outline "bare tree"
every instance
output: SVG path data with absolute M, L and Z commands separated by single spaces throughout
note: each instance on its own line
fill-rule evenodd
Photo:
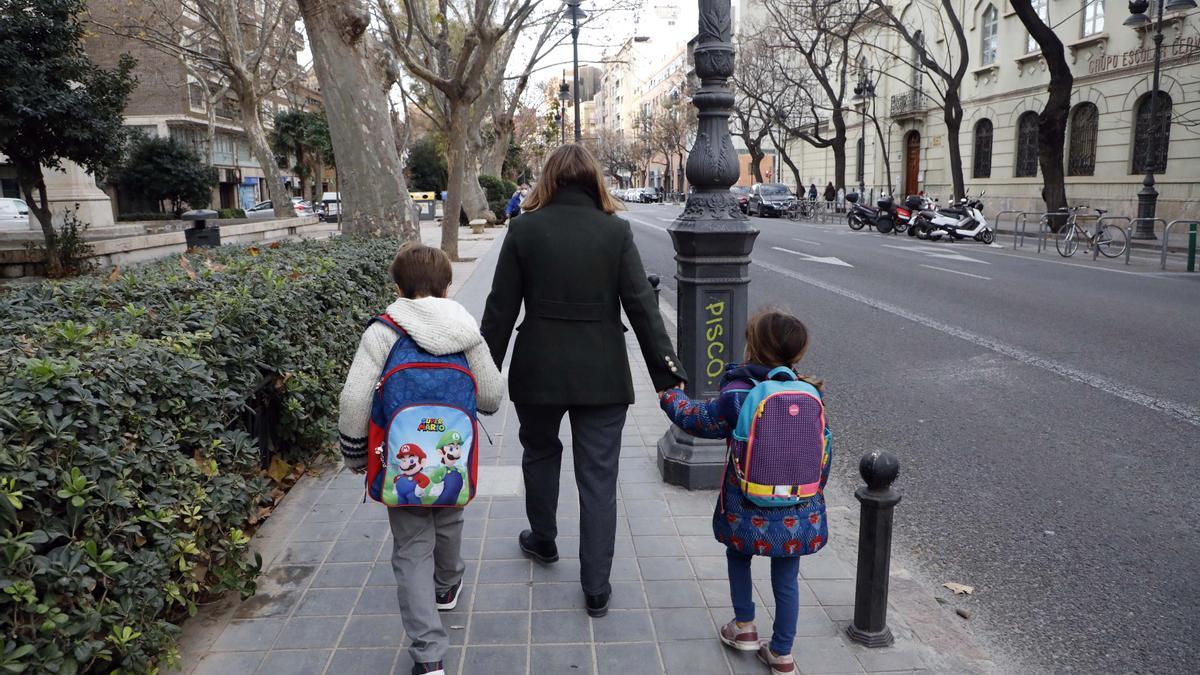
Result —
M 1039 116 L 1038 150 L 1040 167 L 1043 177 L 1042 197 L 1049 214 L 1067 206 L 1064 173 L 1064 160 L 1063 153 L 1073 80 L 1063 43 L 1033 7 L 1030 0 L 1011 0 L 1011 6 L 1038 46 L 1050 72 L 1047 101 Z M 1056 228 L 1066 221 L 1061 218 L 1052 218 L 1051 223 Z
M 967 72 L 970 59 L 968 42 L 954 0 L 914 0 L 897 13 L 895 4 L 889 0 L 870 0 L 869 20 L 897 35 L 907 49 L 893 50 L 880 40 L 871 41 L 867 48 L 881 52 L 918 73 L 927 75 L 932 92 L 924 91 L 919 85 L 924 79 L 901 81 L 914 87 L 913 93 L 916 97 L 933 99 L 941 109 L 946 127 L 953 193 L 957 198 L 965 195 L 965 183 L 960 144 L 960 132 L 963 116 L 961 86 Z M 930 31 L 937 39 L 930 41 Z
M 787 128 L 788 133 L 818 148 L 829 148 L 834 156 L 834 184 L 840 188 L 845 188 L 847 122 L 845 114 L 847 98 L 854 84 L 850 81 L 852 43 L 864 23 L 868 0 L 846 0 L 842 2 L 830 2 L 826 0 L 764 0 L 763 6 L 771 17 L 771 25 L 776 31 L 760 49 L 770 49 L 763 57 L 773 67 L 771 71 L 783 84 L 795 88 L 806 97 L 805 114 L 799 117 L 803 125 Z M 822 128 L 828 118 L 829 134 Z
M 621 133 L 605 128 L 600 130 L 599 134 L 594 143 L 594 151 L 598 160 L 607 173 L 617 179 L 619 187 L 626 187 L 623 172 L 633 172 L 633 149 Z
M 752 38 L 742 42 L 731 83 L 734 92 L 735 100 L 730 130 L 733 135 L 740 138 L 750 157 L 750 169 L 754 182 L 763 182 L 761 165 L 765 157 L 764 142 L 770 140 L 771 131 L 777 120 L 774 114 L 772 97 L 762 91 L 771 77 L 771 69 L 767 62 L 765 42 Z
M 147 0 L 136 5 L 121 5 L 111 24 L 96 24 L 115 34 L 138 40 L 179 58 L 201 77 L 219 73 L 218 82 L 203 81 L 203 87 L 229 88 L 237 100 L 240 121 L 252 154 L 263 172 L 276 217 L 288 217 L 295 215 L 267 136 L 267 104 L 272 95 L 286 87 L 299 73 L 295 55 L 302 45 L 296 26 L 298 16 L 296 6 L 289 0 L 188 0 L 184 2 L 165 0 Z
M 465 186 L 478 176 L 478 165 L 469 152 L 472 140 L 488 108 L 475 104 L 502 76 L 517 36 L 533 12 L 537 0 L 399 0 L 399 8 L 393 8 L 390 0 L 376 0 L 385 21 L 392 50 L 410 73 L 429 87 L 435 114 L 441 118 L 448 143 L 449 186 L 442 232 L 442 248 L 453 260 L 458 258 L 458 215 L 463 206 Z
M 381 138 L 394 139 L 397 135 L 387 93 L 397 76 L 397 70 L 369 29 L 372 18 L 365 0 L 298 0 L 313 57 L 313 65 L 321 88 L 338 170 L 338 189 L 341 202 L 340 220 L 343 232 L 366 236 L 395 236 L 405 241 L 420 240 L 419 225 L 415 218 L 396 143 L 379 142 Z

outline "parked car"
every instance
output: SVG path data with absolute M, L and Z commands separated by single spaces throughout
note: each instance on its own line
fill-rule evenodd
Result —
M 747 205 L 747 211 L 748 215 L 779 217 L 785 215 L 788 207 L 794 197 L 787 185 L 780 183 L 756 183 L 750 189 Z
M 270 218 L 274 217 L 273 203 L 270 199 L 259 203 L 246 210 L 246 218 Z M 293 197 L 292 202 L 293 208 L 298 216 L 312 215 L 314 212 L 312 204 L 300 197 Z
M 13 198 L 0 198 L 0 230 L 28 230 L 31 224 L 28 206 L 24 200 Z
M 319 214 L 319 219 L 326 222 L 338 222 L 340 218 L 340 192 L 324 192 L 321 198 L 321 202 L 322 210 Z
M 731 186 L 730 191 L 737 200 L 739 207 L 743 213 L 747 213 L 747 208 L 750 192 L 750 188 L 742 186 Z
M 662 201 L 663 197 L 662 193 L 654 186 L 642 188 L 640 191 L 638 201 L 642 203 L 657 203 Z

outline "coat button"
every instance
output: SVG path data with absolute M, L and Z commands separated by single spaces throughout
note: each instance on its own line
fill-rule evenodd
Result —
M 673 366 L 671 366 L 670 369 L 673 372 L 677 372 L 677 367 Z

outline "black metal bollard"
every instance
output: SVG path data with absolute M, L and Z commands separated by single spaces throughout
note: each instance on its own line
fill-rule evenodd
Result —
M 659 305 L 660 291 L 660 277 L 654 273 L 647 274 L 647 279 L 654 292 L 656 306 Z
M 899 474 L 898 460 L 891 453 L 876 451 L 864 455 L 860 462 L 860 472 L 867 485 L 856 490 L 855 496 L 861 502 L 854 614 L 853 622 L 846 628 L 850 639 L 871 648 L 891 646 L 894 639 L 886 623 L 891 543 L 894 507 L 902 496 L 890 486 Z

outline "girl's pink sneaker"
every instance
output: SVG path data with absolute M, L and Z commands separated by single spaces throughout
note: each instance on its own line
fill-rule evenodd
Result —
M 773 654 L 767 644 L 762 644 L 758 651 L 758 656 L 761 661 L 770 667 L 772 675 L 793 675 L 796 671 L 794 660 L 791 655 L 785 655 L 781 656 Z
M 719 628 L 719 639 L 726 645 L 734 649 L 742 651 L 755 651 L 759 649 L 760 645 L 756 628 L 753 623 L 744 627 L 739 627 L 735 619 Z

